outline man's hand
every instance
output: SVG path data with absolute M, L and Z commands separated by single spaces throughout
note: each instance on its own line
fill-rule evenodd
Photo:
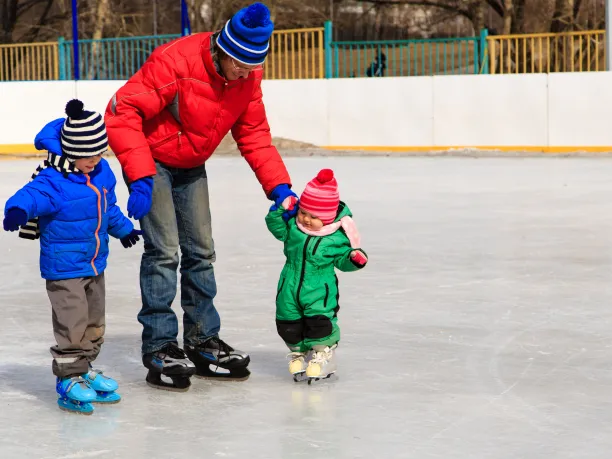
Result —
M 297 214 L 297 208 L 298 196 L 290 189 L 289 185 L 285 184 L 281 184 L 276 186 L 270 194 L 269 199 L 276 203 L 272 206 L 271 205 L 270 211 L 274 211 L 283 206 L 287 211 L 283 213 L 283 218 L 286 222 Z M 285 199 L 292 197 L 295 201 L 290 208 L 284 206 Z
M 130 184 L 130 193 L 127 206 L 128 213 L 128 217 L 138 220 L 142 219 L 150 210 L 152 204 L 153 182 L 153 177 L 145 177 L 135 181 Z

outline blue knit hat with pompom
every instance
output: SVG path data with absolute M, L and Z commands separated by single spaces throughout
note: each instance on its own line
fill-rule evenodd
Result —
M 263 3 L 255 3 L 240 10 L 227 22 L 217 38 L 217 44 L 224 52 L 237 61 L 247 65 L 256 65 L 263 64 L 267 55 L 269 48 L 269 41 L 275 26 L 270 19 L 270 11 Z

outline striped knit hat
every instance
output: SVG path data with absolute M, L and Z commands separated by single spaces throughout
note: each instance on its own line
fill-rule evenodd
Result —
M 65 112 L 68 116 L 61 130 L 61 142 L 63 154 L 72 159 L 86 158 L 99 155 L 105 152 L 108 148 L 108 140 L 104 121 L 101 114 L 95 112 L 85 111 L 83 103 L 80 100 L 74 99 L 67 103 Z
M 260 3 L 255 3 L 238 11 L 225 25 L 219 34 L 217 40 L 217 45 L 228 55 L 237 61 L 247 65 L 256 65 L 263 64 L 267 55 L 269 48 L 269 40 L 274 29 L 274 25 L 270 18 L 270 12 L 264 4 Z
M 339 196 L 338 185 L 332 170 L 328 169 L 323 169 L 318 173 L 317 177 L 309 182 L 306 186 L 300 198 L 299 207 L 303 210 L 319 218 L 325 224 L 331 224 L 336 218 L 339 205 Z

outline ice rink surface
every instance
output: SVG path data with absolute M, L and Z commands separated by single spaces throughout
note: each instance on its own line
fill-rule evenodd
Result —
M 353 212 L 371 261 L 363 272 L 340 274 L 342 340 L 338 350 L 339 378 L 312 386 L 294 383 L 287 371 L 286 349 L 275 331 L 274 294 L 282 263 L 282 246 L 265 229 L 264 217 L 269 206 L 246 162 L 240 158 L 214 158 L 208 165 L 217 256 L 218 306 L 222 317 L 222 339 L 252 355 L 252 378 L 240 384 L 194 380 L 190 391 L 181 395 L 148 388 L 140 356 L 138 265 L 143 245 L 127 250 L 113 240 L 107 276 L 107 334 L 97 366 L 120 382 L 121 404 L 98 407 L 90 418 L 59 411 L 48 349 L 53 343 L 50 306 L 38 268 L 38 243 L 19 239 L 15 233 L 0 232 L 1 317 L 0 324 L 0 455 L 1 459 L 146 458 L 328 458 L 501 459 L 572 458 L 609 459 L 612 449 L 612 159 L 587 158 L 311 158 L 288 158 L 286 162 L 298 191 L 324 166 L 336 170 L 342 196 Z M 36 161 L 0 161 L 0 196 L 2 203 L 29 178 Z M 118 187 L 118 201 L 124 210 L 128 192 L 121 182 Z

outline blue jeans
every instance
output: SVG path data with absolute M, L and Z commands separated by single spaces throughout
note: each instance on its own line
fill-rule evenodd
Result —
M 177 269 L 179 265 L 178 249 L 181 249 L 180 267 L 181 305 L 183 312 L 183 338 L 185 344 L 196 345 L 219 333 L 220 317 L 213 303 L 217 290 L 213 267 L 215 256 L 212 234 L 208 187 L 205 166 L 189 169 L 172 168 L 156 162 L 157 174 L 154 178 L 153 198 L 151 210 L 140 222 L 144 238 L 144 249 L 140 270 L 140 284 L 142 300 L 142 308 L 138 315 L 139 322 L 143 325 L 142 342 L 142 354 L 157 351 L 170 342 L 177 343 L 178 319 L 171 306 L 177 292 Z

